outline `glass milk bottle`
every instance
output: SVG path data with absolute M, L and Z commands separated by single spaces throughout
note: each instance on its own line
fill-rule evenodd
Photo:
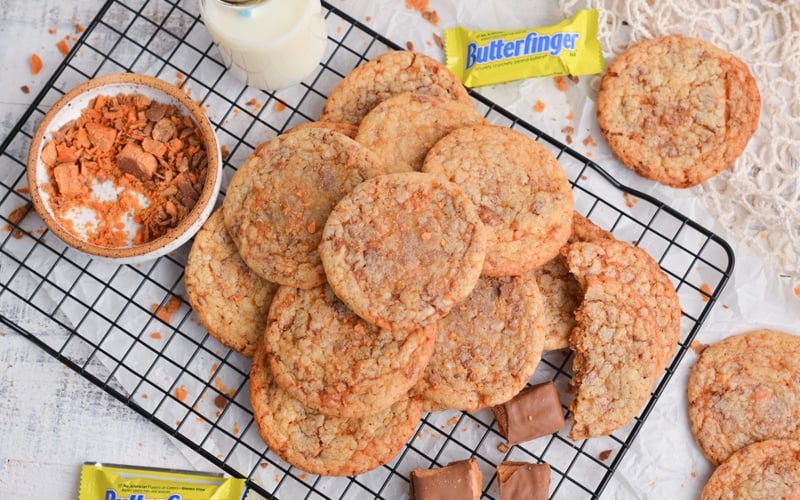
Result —
M 252 86 L 265 90 L 278 90 L 298 83 L 315 69 L 320 61 L 327 43 L 327 30 L 320 0 L 199 0 L 201 16 L 205 25 L 218 47 L 225 64 L 236 78 Z

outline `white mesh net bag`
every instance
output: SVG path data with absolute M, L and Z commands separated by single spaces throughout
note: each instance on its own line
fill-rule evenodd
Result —
M 662 2 L 651 0 L 560 0 L 560 8 L 566 17 L 581 8 L 599 9 L 599 36 L 607 61 L 611 61 L 633 43 L 669 34 L 679 34 L 700 38 L 734 54 L 748 64 L 757 81 L 762 101 L 759 126 L 744 152 L 731 168 L 691 189 L 704 201 L 710 214 L 725 228 L 729 239 L 744 240 L 756 251 L 773 261 L 781 274 L 790 278 L 796 291 L 800 286 L 800 0 L 705 0 L 701 1 L 677 0 Z

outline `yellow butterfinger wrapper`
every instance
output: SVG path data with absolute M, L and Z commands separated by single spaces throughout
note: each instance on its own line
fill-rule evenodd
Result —
M 87 463 L 82 466 L 79 495 L 78 500 L 242 500 L 246 490 L 245 480 L 236 478 L 225 477 L 221 474 L 108 464 Z
M 576 76 L 600 73 L 606 68 L 597 34 L 598 10 L 579 10 L 572 18 L 550 27 L 505 31 L 491 30 L 471 31 L 459 26 L 445 31 L 446 66 L 468 87 L 478 87 L 527 78 L 566 75 Z

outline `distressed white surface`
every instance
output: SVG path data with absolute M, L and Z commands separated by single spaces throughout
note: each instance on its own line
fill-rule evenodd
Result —
M 77 499 L 80 466 L 85 460 L 179 468 L 193 468 L 185 454 L 194 453 L 170 438 L 162 431 L 103 391 L 44 352 L 24 337 L 0 327 L 0 472 L 0 498 L 59 499 Z M 68 35 L 76 36 L 74 24 L 88 25 L 103 2 L 96 0 L 44 1 L 0 0 L 0 81 L 0 140 L 5 140 L 12 128 L 61 62 L 63 57 L 54 44 Z M 30 74 L 29 57 L 35 52 L 43 59 L 43 70 L 37 75 Z M 198 466 L 206 470 L 215 470 L 214 466 L 207 462 Z M 27 95 L 20 89 L 25 84 L 31 90 Z
M 193 466 L 210 470 L 212 466 L 154 426 L 16 334 L 6 331 L 0 341 L 0 498 L 76 498 L 79 465 L 85 460 L 94 460 L 177 468 Z M 685 388 L 688 372 L 697 357 L 690 351 L 610 483 L 603 498 L 697 498 L 711 469 L 693 442 L 686 415 Z M 33 3 L 20 0 L 2 0 L 3 20 L 0 29 L 0 56 L 0 138 L 4 138 L 62 59 L 54 44 L 68 34 L 74 34 L 74 21 L 86 26 L 102 2 L 47 0 Z M 543 10 L 541 2 L 461 2 L 454 0 L 431 0 L 431 8 L 439 13 L 441 24 L 435 29 L 400 0 L 365 2 L 335 0 L 334 4 L 401 45 L 410 40 L 416 49 L 441 58 L 441 51 L 431 43 L 433 33 L 457 23 L 474 28 L 516 28 L 546 24 L 557 19 L 555 2 L 548 2 Z M 512 83 L 484 90 L 487 95 L 557 138 L 563 138 L 564 119 L 569 108 L 575 109 L 576 150 L 593 153 L 593 158 L 633 186 L 658 197 L 713 230 L 720 230 L 690 193 L 658 186 L 635 177 L 615 163 L 602 143 L 598 148 L 582 147 L 580 139 L 590 133 L 599 138 L 593 122 L 591 94 L 586 85 L 571 88 L 565 96 L 554 93 L 550 79 Z M 741 244 L 732 240 L 738 260 L 734 276 L 697 339 L 705 344 L 752 329 L 770 327 L 800 334 L 800 300 L 777 272 Z M 43 57 L 44 69 L 37 77 L 30 74 L 28 60 L 33 51 Z M 553 96 L 543 113 L 532 112 L 533 103 L 543 95 Z M 30 95 L 19 91 L 21 85 L 29 85 Z

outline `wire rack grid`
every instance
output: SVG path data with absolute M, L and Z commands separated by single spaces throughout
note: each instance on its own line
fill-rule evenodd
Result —
M 71 249 L 49 233 L 32 210 L 28 199 L 25 163 L 33 131 L 51 104 L 73 86 L 98 75 L 125 71 L 149 74 L 179 85 L 206 109 L 226 154 L 222 192 L 236 168 L 261 143 L 295 125 L 317 118 L 328 92 L 358 64 L 398 46 L 328 4 L 323 3 L 329 27 L 335 26 L 320 68 L 300 85 L 274 93 L 257 92 L 230 77 L 199 18 L 195 1 L 147 0 L 108 0 L 0 148 L 0 215 L 6 230 L 0 233 L 0 319 L 6 324 L 231 475 L 247 478 L 250 489 L 270 498 L 402 498 L 408 491 L 408 475 L 412 469 L 442 466 L 453 460 L 476 457 L 483 473 L 484 498 L 499 497 L 495 468 L 503 460 L 546 462 L 552 466 L 551 498 L 599 498 L 731 275 L 734 262 L 732 251 L 725 241 L 658 200 L 620 185 L 597 164 L 475 93 L 475 104 L 493 124 L 511 127 L 540 141 L 556 155 L 572 182 L 576 209 L 622 240 L 634 242 L 655 257 L 677 288 L 683 309 L 680 347 L 642 411 L 629 425 L 607 437 L 572 443 L 563 432 L 506 449 L 489 410 L 471 413 L 450 411 L 426 414 L 403 451 L 388 464 L 359 477 L 335 478 L 310 475 L 287 464 L 265 447 L 251 413 L 248 382 L 249 361 L 217 343 L 197 321 L 186 300 L 182 273 L 189 245 L 155 261 L 133 266 L 117 266 L 89 258 Z M 567 350 L 546 353 L 530 383 L 553 380 L 560 389 L 565 409 L 570 399 L 571 355 Z

